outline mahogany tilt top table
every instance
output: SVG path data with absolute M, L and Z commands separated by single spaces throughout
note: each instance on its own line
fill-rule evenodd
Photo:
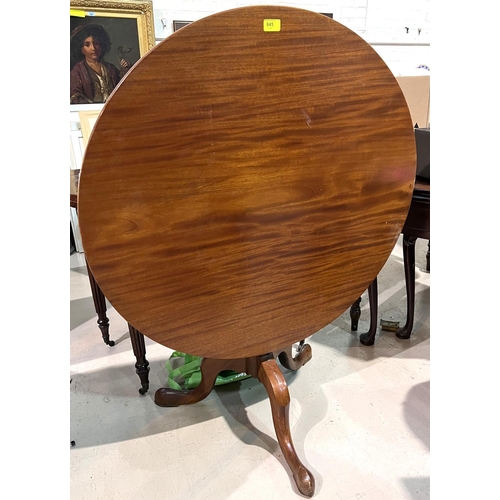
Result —
M 179 30 L 153 48 L 129 72 L 106 102 L 88 143 L 81 172 L 78 197 L 80 229 L 88 263 L 103 292 L 119 313 L 136 329 L 163 346 L 203 357 L 201 385 L 192 391 L 180 392 L 161 387 L 155 394 L 156 404 L 167 406 L 197 402 L 210 392 L 218 372 L 229 368 L 259 377 L 269 394 L 278 440 L 300 491 L 309 497 L 314 491 L 314 479 L 294 451 L 288 424 L 289 389 L 275 359 L 295 369 L 311 358 L 310 348 L 303 348 L 296 358 L 291 357 L 289 346 L 313 334 L 345 312 L 375 278 L 391 252 L 405 222 L 414 187 L 416 159 L 413 127 L 405 99 L 394 76 L 376 52 L 359 36 L 326 16 L 290 7 L 259 6 L 238 8 L 206 17 Z

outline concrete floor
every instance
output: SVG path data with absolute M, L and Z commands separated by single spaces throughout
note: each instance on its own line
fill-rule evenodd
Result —
M 142 397 L 126 321 L 109 305 L 110 335 L 117 345 L 109 347 L 102 341 L 92 300 L 83 255 L 75 252 L 71 257 L 71 320 L 70 361 L 71 421 L 70 476 L 71 500 L 146 500 L 279 499 L 305 498 L 297 490 L 276 439 L 269 403 L 263 386 L 256 380 L 250 379 L 217 388 L 204 400 L 193 405 L 162 409 L 154 404 L 154 391 L 166 384 L 165 364 L 172 351 L 146 338 L 147 359 L 150 363 L 150 390 Z M 315 500 L 425 500 L 430 498 L 429 402 L 430 398 L 430 274 L 425 272 L 426 240 L 416 240 L 416 302 L 414 331 L 410 340 L 400 340 L 391 332 L 378 330 L 375 345 L 367 348 L 359 343 L 358 334 L 368 329 L 367 293 L 363 295 L 359 332 L 351 332 L 348 311 L 308 339 L 313 351 L 313 359 L 295 373 L 283 369 L 291 395 L 290 422 L 294 444 L 300 458 L 316 478 Z M 406 299 L 400 239 L 379 276 L 379 318 L 404 322 L 406 317 Z

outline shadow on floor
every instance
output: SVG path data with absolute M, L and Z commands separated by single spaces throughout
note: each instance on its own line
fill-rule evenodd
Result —
M 412 477 L 410 478 L 402 478 L 401 481 L 408 492 L 411 496 L 411 500 L 428 500 L 430 497 L 430 477 Z
M 404 417 L 407 424 L 414 434 L 423 444 L 430 451 L 430 380 L 416 385 L 409 391 L 404 402 Z
M 250 406 L 268 398 L 264 387 L 257 379 L 248 379 L 217 387 L 203 400 L 193 405 L 186 405 L 170 408 L 157 406 L 154 402 L 154 393 L 160 387 L 167 386 L 166 375 L 164 368 L 165 360 L 157 360 L 151 363 L 150 378 L 150 389 L 145 396 L 139 395 L 140 382 L 132 362 L 129 366 L 114 366 L 87 373 L 76 373 L 71 376 L 71 418 L 72 438 L 80 446 L 94 446 L 167 432 L 222 416 L 231 417 L 246 427 L 249 419 L 239 416 L 239 412 L 246 406 Z M 284 371 L 284 376 L 290 388 L 299 372 Z M 115 421 L 123 422 L 123 429 L 113 429 Z M 242 393 L 246 394 L 243 402 Z M 120 412 L 119 419 L 116 412 Z
M 97 329 L 97 316 L 92 297 L 91 296 L 73 300 L 70 301 L 70 330 L 74 329 L 90 320 L 95 319 Z
M 242 381 L 215 387 L 208 397 L 194 405 L 187 405 L 169 408 L 157 406 L 154 402 L 154 391 L 160 386 L 166 385 L 166 379 L 154 387 L 144 396 L 130 391 L 131 385 L 139 386 L 137 376 L 132 368 L 116 366 L 89 373 L 74 374 L 71 378 L 71 439 L 76 443 L 73 449 L 98 446 L 126 440 L 167 433 L 221 417 L 226 419 L 228 430 L 244 443 L 264 449 L 279 461 L 289 476 L 291 488 L 299 495 L 294 479 L 281 451 L 274 432 L 270 433 L 260 430 L 267 428 L 267 424 L 252 423 L 248 415 L 248 408 L 269 399 L 263 385 L 257 379 L 247 379 Z M 299 419 L 293 430 L 292 437 L 298 455 L 306 467 L 310 469 L 316 480 L 316 492 L 320 490 L 322 482 L 320 474 L 304 461 L 304 444 L 308 433 L 326 414 L 328 407 L 327 399 L 323 396 L 314 398 L 315 404 L 314 419 Z M 282 368 L 289 389 L 293 390 L 294 381 L 301 374 Z M 164 365 L 164 360 L 154 362 L 152 373 L 157 375 Z M 272 411 L 269 405 L 269 416 Z M 162 369 L 161 375 L 166 377 Z M 256 418 L 254 413 L 252 419 Z

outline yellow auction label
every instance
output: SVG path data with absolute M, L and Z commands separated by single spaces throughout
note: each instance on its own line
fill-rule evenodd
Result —
M 263 29 L 264 31 L 277 32 L 281 31 L 281 20 L 279 19 L 264 19 L 263 24 Z
M 70 9 L 70 16 L 79 17 L 80 17 L 84 18 L 86 13 L 82 10 Z

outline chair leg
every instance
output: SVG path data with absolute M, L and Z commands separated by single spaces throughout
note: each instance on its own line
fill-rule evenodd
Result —
M 359 297 L 352 305 L 350 309 L 351 325 L 351 330 L 353 331 L 357 331 L 360 317 L 361 315 L 361 310 L 360 305 L 361 301 L 361 297 Z
M 360 339 L 360 343 L 366 346 L 369 346 L 374 344 L 377 327 L 378 309 L 378 282 L 376 277 L 368 288 L 369 303 L 370 311 L 370 324 L 368 332 L 361 334 L 359 338 Z
M 140 377 L 142 387 L 138 390 L 141 395 L 146 394 L 149 388 L 149 379 L 148 375 L 150 370 L 149 363 L 145 357 L 146 353 L 145 342 L 143 334 L 129 324 L 128 327 L 129 329 L 131 342 L 134 354 L 137 360 L 135 366 L 137 375 Z
M 410 338 L 413 327 L 414 319 L 415 293 L 415 244 L 418 237 L 403 235 L 403 252 L 405 276 L 407 300 L 407 316 L 406 323 L 403 327 L 396 329 L 396 336 L 401 339 L 406 339 Z
M 105 297 L 99 286 L 96 281 L 87 263 L 88 276 L 91 288 L 92 295 L 96 312 L 98 316 L 98 320 L 97 322 L 101 332 L 104 343 L 110 346 L 114 346 L 115 342 L 109 338 L 109 320 L 106 315 L 107 310 Z

